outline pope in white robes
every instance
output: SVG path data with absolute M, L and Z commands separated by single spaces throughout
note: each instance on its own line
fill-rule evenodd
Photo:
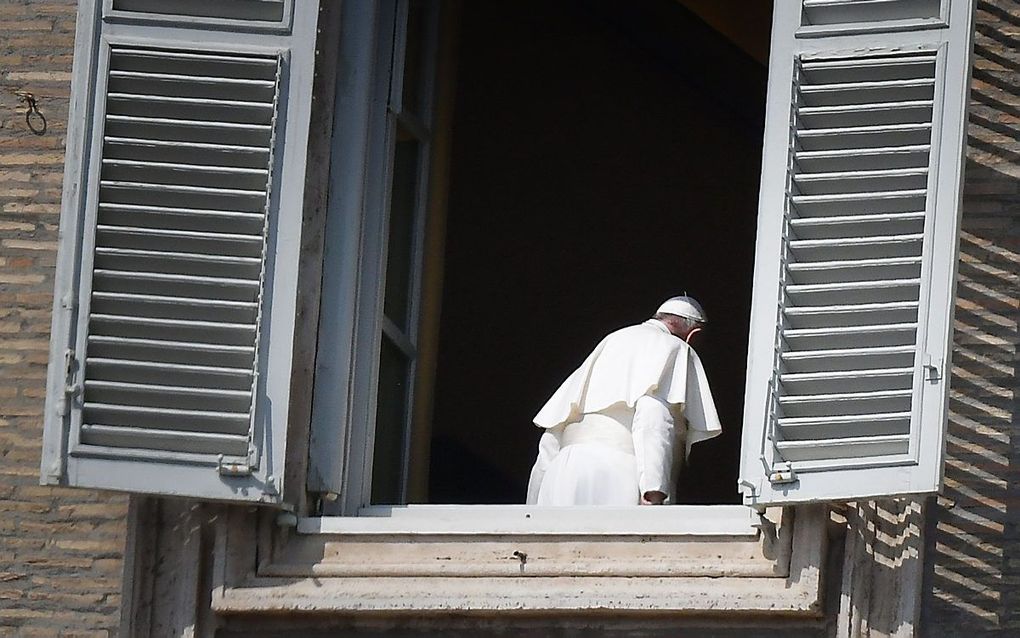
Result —
M 693 444 L 720 434 L 721 426 L 703 365 L 688 341 L 706 322 L 704 311 L 696 301 L 683 295 L 663 302 L 653 319 L 615 331 L 602 340 L 579 368 L 569 376 L 534 418 L 535 424 L 544 429 L 528 487 L 527 503 L 535 505 L 610 505 L 671 504 L 677 469 Z

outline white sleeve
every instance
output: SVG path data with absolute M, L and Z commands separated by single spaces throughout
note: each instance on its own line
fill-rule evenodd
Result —
M 533 505 L 537 503 L 539 494 L 544 476 L 549 465 L 560 449 L 560 442 L 559 435 L 564 427 L 557 426 L 544 431 L 539 442 L 537 459 L 531 471 L 526 500 L 526 504 Z
M 636 400 L 632 431 L 638 476 L 638 483 L 642 495 L 654 491 L 665 493 L 668 498 L 671 494 L 671 483 L 675 436 L 673 416 L 667 404 L 656 397 L 645 395 Z

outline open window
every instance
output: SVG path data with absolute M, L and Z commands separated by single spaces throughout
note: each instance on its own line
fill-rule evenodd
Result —
M 361 200 L 341 195 L 327 240 L 326 280 L 361 278 L 340 288 L 343 300 L 325 289 L 321 324 L 342 329 L 320 333 L 310 490 L 341 495 L 324 510 L 347 515 L 371 510 L 373 504 L 522 504 L 539 433 L 530 421 L 550 393 L 608 330 L 646 320 L 663 296 L 684 288 L 704 299 L 712 314 L 711 337 L 704 352 L 728 430 L 694 455 L 685 477 L 683 503 L 734 503 L 753 248 L 754 224 L 767 68 L 768 6 L 764 4 L 758 31 L 729 39 L 679 3 L 466 4 L 443 21 L 413 20 L 415 4 L 373 21 L 379 42 L 360 46 L 382 56 L 371 87 L 340 83 L 343 102 L 387 107 L 363 140 L 343 136 L 353 128 L 338 111 L 336 162 L 347 166 L 350 153 L 372 168 Z M 410 136 L 398 97 L 411 76 L 427 82 L 427 73 L 408 74 L 402 65 L 432 51 L 435 63 L 415 63 L 438 79 L 417 92 L 434 98 L 436 117 L 423 122 L 414 153 L 434 147 L 431 177 L 407 169 L 426 166 L 420 154 L 411 163 L 399 153 Z M 448 29 L 455 22 L 460 34 L 452 48 L 447 35 L 412 38 L 414 24 Z M 417 314 L 396 340 L 391 304 Z M 332 191 L 346 193 L 360 186 L 343 171 Z M 713 67 L 691 64 L 700 51 L 717 61 Z M 340 371 L 352 348 L 356 365 Z M 736 15 L 722 15 L 723 28 L 736 22 Z M 349 238 L 360 231 L 360 246 Z
M 880 14 L 862 13 L 858 2 L 824 0 L 778 3 L 773 21 L 757 229 L 752 213 L 759 175 L 762 67 L 684 7 L 665 1 L 538 4 L 462 4 L 458 53 L 447 50 L 440 2 L 344 3 L 339 49 L 340 64 L 307 489 L 323 496 L 323 512 L 350 515 L 379 504 L 520 502 L 537 435 L 528 423 L 546 396 L 607 329 L 641 320 L 662 296 L 683 287 L 707 301 L 714 333 L 703 355 L 723 412 L 725 436 L 692 460 L 683 502 L 730 502 L 739 461 L 745 502 L 752 505 L 933 491 L 939 483 L 971 28 L 971 2 L 886 1 Z M 83 486 L 279 504 L 286 456 L 302 205 L 305 177 L 316 24 L 315 2 L 166 3 L 81 1 L 47 401 L 43 481 Z M 726 16 L 703 16 L 724 31 Z

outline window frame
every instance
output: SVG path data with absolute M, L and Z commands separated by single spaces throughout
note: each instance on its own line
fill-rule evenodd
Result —
M 349 3 L 341 20 L 340 56 L 351 56 L 350 66 L 362 63 L 368 71 L 349 83 L 338 76 L 332 155 L 334 164 L 328 187 L 330 194 L 357 191 L 357 197 L 331 198 L 326 233 L 319 337 L 309 452 L 308 492 L 323 495 L 309 517 L 299 519 L 298 533 L 348 532 L 420 534 L 425 528 L 453 534 L 501 529 L 532 535 L 591 529 L 604 508 L 553 508 L 554 513 L 531 519 L 537 508 L 489 505 L 428 505 L 388 506 L 371 503 L 374 412 L 378 386 L 380 333 L 383 329 L 384 275 L 387 260 L 385 234 L 395 132 L 399 116 L 387 101 L 402 90 L 402 71 L 396 61 L 404 52 L 389 41 L 387 26 L 398 20 L 395 40 L 402 38 L 400 23 L 406 19 L 406 0 L 385 0 L 377 10 Z M 758 516 L 750 507 L 720 504 L 707 526 L 717 535 L 738 537 L 757 532 Z M 693 520 L 706 506 L 673 505 L 646 513 L 654 519 L 653 528 L 681 535 L 696 533 L 706 525 Z M 421 252 L 430 163 L 426 158 L 419 176 L 419 209 L 416 245 Z M 625 521 L 606 526 L 605 533 L 637 533 L 637 528 Z M 421 257 L 412 295 L 416 297 L 421 285 Z M 472 514 L 476 507 L 485 508 L 484 526 Z M 450 513 L 456 511 L 465 523 L 449 526 Z M 419 300 L 413 300 L 409 315 L 414 316 Z M 321 330 L 322 326 L 339 326 L 338 330 Z M 437 109 L 433 106 L 429 119 L 434 121 Z M 410 408 L 405 416 L 408 423 L 412 417 Z M 360 124 L 363 130 L 351 135 Z M 529 522 L 521 523 L 522 512 Z
M 607 521 L 604 507 L 544 508 L 509 505 L 424 505 L 390 506 L 370 504 L 374 405 L 377 392 L 379 336 L 384 318 L 385 224 L 397 116 L 386 100 L 402 88 L 402 71 L 391 56 L 403 53 L 388 40 L 387 29 L 407 2 L 389 0 L 378 10 L 347 3 L 341 21 L 340 56 L 350 56 L 350 66 L 361 64 L 368 71 L 353 78 L 338 77 L 329 192 L 342 194 L 330 199 L 324 250 L 322 298 L 319 326 L 339 326 L 338 331 L 320 329 L 309 452 L 308 492 L 324 496 L 306 517 L 298 513 L 297 535 L 368 534 L 380 539 L 388 536 L 434 534 L 453 537 L 508 532 L 525 538 L 549 535 L 662 533 L 674 537 L 709 534 L 720 539 L 739 539 L 761 533 L 758 512 L 743 505 L 675 505 L 636 512 L 636 519 Z M 430 175 L 421 170 L 419 192 L 425 191 Z M 419 220 L 417 246 L 421 251 L 423 227 Z M 417 203 L 421 213 L 429 198 L 426 194 Z M 648 522 L 644 532 L 637 521 Z M 420 274 L 414 288 L 421 290 Z M 435 121 L 435 107 L 428 117 Z

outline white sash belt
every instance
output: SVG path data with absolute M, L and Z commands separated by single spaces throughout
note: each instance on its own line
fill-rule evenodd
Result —
M 580 421 L 567 425 L 563 431 L 561 441 L 561 447 L 583 443 L 598 443 L 628 454 L 634 455 L 633 440 L 630 428 L 619 420 L 604 413 L 590 413 L 584 415 Z M 630 416 L 630 410 L 617 411 L 617 416 Z

